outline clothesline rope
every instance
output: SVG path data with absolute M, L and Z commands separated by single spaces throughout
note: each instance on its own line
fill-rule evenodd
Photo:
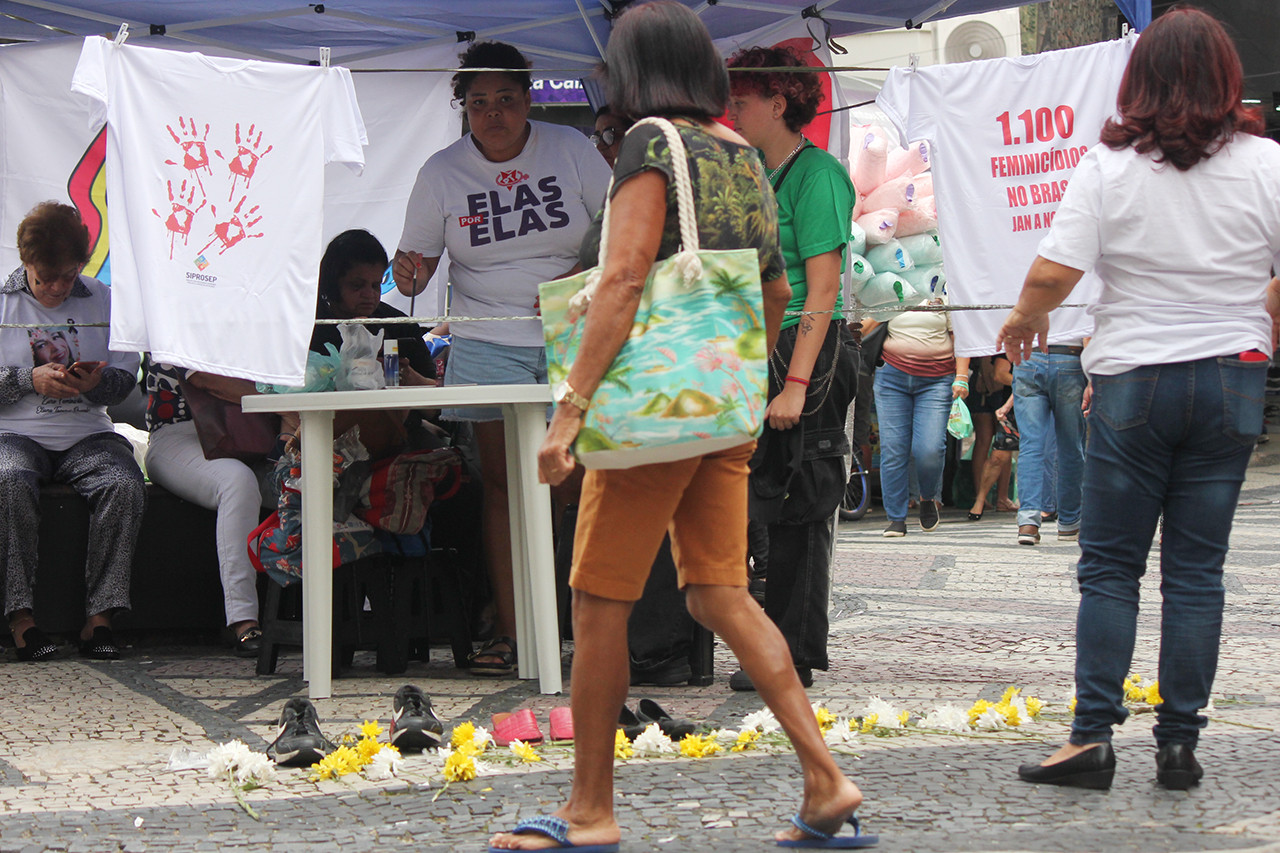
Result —
M 472 317 L 447 315 L 433 317 L 427 316 L 379 318 L 315 319 L 315 325 L 334 325 L 353 324 L 364 325 L 377 324 L 390 325 L 397 324 L 436 325 L 444 323 L 525 321 L 542 320 L 540 316 Z M 901 306 L 871 309 L 847 308 L 839 312 L 850 315 L 850 319 L 861 319 L 869 316 L 872 310 L 878 314 L 894 313 L 999 310 L 1011 310 L 1014 306 L 1010 304 L 988 304 L 984 305 L 916 306 Z M 110 327 L 108 322 L 74 323 L 0 323 L 0 329 L 61 329 L 71 326 L 78 328 Z M 785 311 L 785 317 L 810 316 L 837 313 L 836 308 L 819 311 Z M 1071 303 L 1058 306 L 1064 308 L 1088 307 L 1084 304 Z

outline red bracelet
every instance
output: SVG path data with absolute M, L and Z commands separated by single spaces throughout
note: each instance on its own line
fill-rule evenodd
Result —
M 802 385 L 809 388 L 810 383 L 808 380 L 804 379 L 794 376 L 789 375 L 785 378 L 787 382 L 794 382 Z

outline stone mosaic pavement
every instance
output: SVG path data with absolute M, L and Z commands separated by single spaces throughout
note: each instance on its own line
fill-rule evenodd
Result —
M 857 715 L 873 694 L 921 714 L 944 701 L 966 706 L 1015 684 L 1051 703 L 1045 719 L 1024 729 L 978 738 L 933 734 L 857 738 L 839 759 L 864 789 L 863 823 L 887 851 L 1109 851 L 1280 850 L 1280 601 L 1280 458 L 1271 456 L 1253 465 L 1237 516 L 1227 570 L 1227 619 L 1211 723 L 1197 752 L 1209 773 L 1200 789 L 1174 793 L 1155 787 L 1150 715 L 1136 715 L 1117 732 L 1118 776 L 1107 794 L 1031 786 L 1016 781 L 1016 764 L 1039 758 L 1065 735 L 1076 593 L 1072 572 L 1079 548 L 1049 536 L 1037 548 L 1017 547 L 1012 516 L 992 514 L 974 524 L 952 510 L 938 532 L 885 541 L 882 514 L 840 527 L 832 606 L 832 671 L 818 674 L 810 695 L 839 715 Z M 252 664 L 210 647 L 175 647 L 143 642 L 114 664 L 89 664 L 70 657 L 41 666 L 17 663 L 9 649 L 0 672 L 0 851 L 217 850 L 312 851 L 319 843 L 345 849 L 481 850 L 488 832 L 561 802 L 569 779 L 567 748 L 546 748 L 547 761 L 531 767 L 495 763 L 490 774 L 442 789 L 438 758 L 408 757 L 400 778 L 377 783 L 353 777 L 317 783 L 297 769 L 245 797 L 262 819 L 249 818 L 225 787 L 195 770 L 170 770 L 170 760 L 235 738 L 264 749 L 285 699 L 305 693 L 298 654 L 284 656 L 277 676 L 255 677 Z M 626 851 L 762 850 L 798 801 L 797 762 L 790 754 L 745 752 L 722 758 L 631 760 L 619 769 L 619 813 Z M 327 735 L 355 732 L 362 719 L 387 719 L 393 690 L 408 680 L 424 688 L 446 720 L 486 723 L 491 713 L 529 706 L 545 724 L 547 710 L 568 700 L 537 695 L 530 683 L 477 680 L 454 670 L 444 648 L 402 678 L 374 674 L 371 653 L 361 653 L 332 698 L 316 703 Z M 633 692 L 710 726 L 732 726 L 761 705 L 755 694 L 734 694 L 726 685 L 736 663 L 722 647 L 717 654 L 717 682 L 706 688 L 636 688 Z M 1134 670 L 1153 676 L 1158 646 L 1157 563 L 1148 577 Z

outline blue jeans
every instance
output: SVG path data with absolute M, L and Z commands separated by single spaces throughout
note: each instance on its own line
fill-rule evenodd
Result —
M 1020 434 L 1017 482 L 1019 505 L 1017 524 L 1040 526 L 1040 511 L 1054 505 L 1045 495 L 1047 443 L 1048 432 L 1052 429 L 1057 443 L 1057 495 L 1058 527 L 1062 530 L 1079 529 L 1081 514 L 1081 486 L 1084 464 L 1084 419 L 1081 413 L 1081 401 L 1087 381 L 1077 355 L 1036 353 L 1031 358 L 1014 368 L 1015 413 Z
M 1085 514 L 1080 539 L 1082 554 L 1077 570 L 1081 598 L 1077 620 L 1076 709 L 1070 740 L 1078 745 L 1111 740 L 1111 727 L 1125 720 L 1122 683 L 1131 666 L 1139 601 L 1139 584 L 1159 518 L 1164 515 L 1161 555 L 1162 620 L 1158 678 L 1161 697 L 1154 733 L 1158 744 L 1181 743 L 1194 746 L 1207 720 L 1197 712 L 1208 703 L 1217 663 L 1224 597 L 1222 575 L 1232 521 L 1249 456 L 1262 427 L 1266 362 L 1242 362 L 1235 358 L 1211 358 L 1190 362 L 1140 367 L 1118 375 L 1095 377 L 1084 487 Z
M 946 443 L 946 426 L 952 402 L 952 373 L 936 377 L 913 376 L 887 363 L 875 371 L 875 394 L 880 436 L 880 474 L 884 507 L 889 520 L 905 520 L 908 510 L 908 461 L 914 460 L 922 500 L 940 500 Z

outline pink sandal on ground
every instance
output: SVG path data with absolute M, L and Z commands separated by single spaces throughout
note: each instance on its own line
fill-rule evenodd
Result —
M 552 708 L 549 714 L 550 734 L 550 741 L 574 741 L 574 726 L 571 708 L 567 706 Z
M 529 744 L 535 744 L 543 742 L 543 735 L 532 710 L 525 708 L 512 713 L 501 713 L 492 715 L 491 720 L 492 726 L 491 733 L 496 744 L 503 747 L 508 746 L 514 739 Z

